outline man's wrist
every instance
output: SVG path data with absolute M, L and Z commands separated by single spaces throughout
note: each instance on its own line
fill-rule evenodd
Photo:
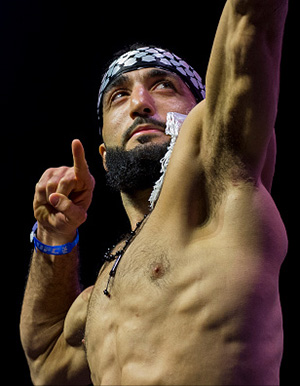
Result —
M 51 233 L 47 231 L 41 226 L 38 225 L 37 221 L 34 226 L 30 235 L 31 242 L 33 242 L 36 250 L 37 249 L 44 253 L 57 255 L 61 255 L 65 254 L 70 253 L 75 246 L 79 242 L 79 237 L 78 230 L 76 230 L 70 235 Z
M 57 231 L 44 227 L 41 223 L 37 221 L 36 238 L 41 242 L 45 244 L 53 246 L 57 245 L 61 245 L 66 243 L 71 242 L 75 239 L 77 233 L 76 229 L 68 233 Z

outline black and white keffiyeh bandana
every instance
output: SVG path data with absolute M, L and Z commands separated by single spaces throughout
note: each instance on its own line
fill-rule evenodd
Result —
M 205 98 L 205 89 L 200 76 L 191 66 L 175 54 L 160 48 L 142 47 L 125 53 L 115 60 L 109 67 L 102 80 L 99 92 L 97 107 L 98 116 L 101 122 L 102 116 L 101 108 L 103 95 L 107 87 L 111 82 L 122 74 L 144 68 L 148 68 L 152 67 L 161 68 L 177 74 L 185 83 L 188 86 L 195 97 L 197 103 Z

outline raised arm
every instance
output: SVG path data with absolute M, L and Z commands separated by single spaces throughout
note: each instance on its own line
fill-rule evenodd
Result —
M 217 31 L 209 63 L 206 82 L 207 93 L 204 123 L 204 131 L 210 144 L 215 143 L 215 158 L 226 155 L 238 158 L 257 182 L 263 173 L 267 179 L 265 165 L 267 153 L 275 153 L 268 150 L 269 143 L 276 143 L 271 139 L 276 118 L 279 89 L 279 80 L 282 38 L 288 3 L 288 0 L 227 0 Z
M 82 343 L 82 331 L 84 330 L 89 289 L 80 295 L 80 288 L 78 276 L 78 251 L 77 246 L 69 254 L 56 256 L 44 254 L 38 250 L 34 250 L 24 298 L 20 324 L 22 344 L 30 367 L 32 379 L 35 384 L 89 384 L 89 372 Z M 73 241 L 76 235 L 76 229 L 86 220 L 86 212 L 91 202 L 94 185 L 94 180 L 89 172 L 81 142 L 74 139 L 72 146 L 74 164 L 72 168 L 65 167 L 54 169 L 49 169 L 45 172 L 37 185 L 33 204 L 35 216 L 38 222 L 37 239 L 43 243 L 50 246 L 66 244 Z
M 287 0 L 227 0 L 217 30 L 208 67 L 206 79 L 206 99 L 198 104 L 189 114 L 182 126 L 169 164 L 161 194 L 157 204 L 166 217 L 172 215 L 172 222 L 176 213 L 182 214 L 186 220 L 186 226 L 195 226 L 207 220 L 207 216 L 211 215 L 225 188 L 240 182 L 263 186 L 270 190 L 274 171 L 276 148 L 274 129 L 277 111 L 281 51 L 284 26 L 288 4 Z M 170 201 L 173 209 L 171 215 L 169 209 Z M 173 199 L 176 190 L 176 200 Z M 199 213 L 199 218 L 194 214 Z

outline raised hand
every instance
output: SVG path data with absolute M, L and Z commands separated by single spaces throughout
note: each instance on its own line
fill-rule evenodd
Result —
M 86 220 L 87 214 L 87 210 L 91 203 L 95 181 L 89 170 L 86 160 L 83 146 L 79 140 L 73 140 L 72 145 L 73 163 L 73 167 L 63 167 L 47 169 L 37 184 L 33 203 L 34 215 L 38 222 L 38 231 L 37 236 L 40 241 L 56 244 L 62 244 L 71 241 L 75 238 L 76 229 Z

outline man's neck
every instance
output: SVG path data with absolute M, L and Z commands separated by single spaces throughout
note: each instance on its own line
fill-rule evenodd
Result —
M 148 200 L 152 190 L 152 188 L 149 189 L 135 192 L 130 194 L 122 192 L 121 193 L 122 202 L 130 222 L 133 231 L 136 227 L 136 223 L 142 220 L 145 214 L 148 214 L 150 211 L 149 204 Z

